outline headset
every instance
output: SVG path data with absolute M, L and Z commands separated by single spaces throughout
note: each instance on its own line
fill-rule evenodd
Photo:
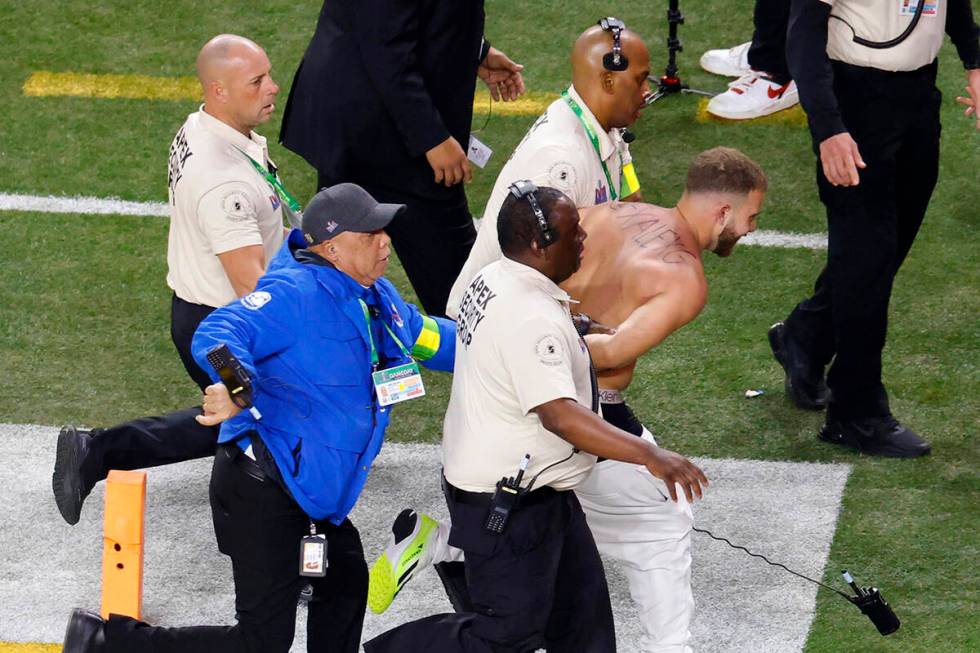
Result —
M 526 199 L 530 206 L 535 216 L 540 231 L 539 244 L 542 249 L 546 248 L 557 241 L 557 236 L 551 228 L 542 210 L 535 194 L 538 189 L 534 183 L 528 180 L 518 180 L 511 184 L 508 189 L 511 195 L 519 200 Z
M 602 60 L 604 68 L 610 71 L 618 72 L 626 70 L 629 66 L 629 62 L 626 56 L 622 54 L 621 38 L 622 32 L 626 30 L 626 26 L 623 21 L 615 17 L 609 16 L 600 19 L 597 24 L 605 31 L 611 32 L 613 37 L 613 50 L 603 56 Z

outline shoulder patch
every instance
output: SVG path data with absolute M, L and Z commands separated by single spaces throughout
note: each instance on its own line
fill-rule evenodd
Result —
M 271 294 L 265 291 L 255 291 L 241 298 L 240 301 L 248 310 L 259 310 L 272 299 Z
M 535 355 L 542 364 L 552 366 L 561 364 L 564 356 L 564 349 L 558 337 L 549 334 L 541 337 L 536 343 L 534 349 Z
M 242 221 L 255 218 L 256 214 L 256 210 L 254 204 L 248 196 L 242 191 L 237 189 L 226 192 L 221 199 L 221 208 L 227 218 L 233 221 Z

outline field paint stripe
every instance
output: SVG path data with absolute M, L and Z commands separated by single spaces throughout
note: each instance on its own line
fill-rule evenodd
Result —
M 799 103 L 794 106 L 769 115 L 747 120 L 731 120 L 718 117 L 708 112 L 707 107 L 710 98 L 700 98 L 696 115 L 696 122 L 703 123 L 714 122 L 727 124 L 780 123 L 803 127 L 808 125 L 807 118 Z
M 166 100 L 200 100 L 202 96 L 200 84 L 195 77 L 158 77 L 142 75 L 120 74 L 94 74 L 63 72 L 38 71 L 31 74 L 22 86 L 24 96 L 43 97 L 89 97 L 115 99 L 120 98 Z
M 170 216 L 168 203 L 127 201 L 115 198 L 75 197 L 40 196 L 0 193 L 0 210 L 13 211 L 26 211 L 46 213 L 109 214 L 162 217 Z
M 744 237 L 739 241 L 739 245 L 747 245 L 765 247 L 788 248 L 803 248 L 817 250 L 827 249 L 827 234 L 823 233 L 811 234 L 765 230 L 759 230 Z
M 114 198 L 38 196 L 0 193 L 0 211 L 21 211 L 43 213 L 54 213 L 120 215 L 159 217 L 169 217 L 169 207 L 167 203 L 128 201 Z M 826 234 L 802 234 L 763 230 L 747 235 L 741 240 L 739 244 L 767 247 L 787 248 L 826 249 L 827 245 Z
M 0 642 L 0 653 L 61 653 L 62 649 L 62 644 L 24 643 L 11 642 Z
M 38 71 L 31 74 L 23 84 L 23 95 L 34 97 L 82 97 L 116 99 L 187 100 L 200 101 L 202 97 L 200 85 L 195 76 L 169 77 L 124 74 L 99 74 L 64 72 Z M 536 116 L 544 112 L 548 105 L 558 98 L 558 94 L 532 91 L 513 102 L 494 102 L 493 113 L 506 116 Z M 482 115 L 490 110 L 490 94 L 484 89 L 479 89 L 474 100 L 475 120 L 480 120 Z

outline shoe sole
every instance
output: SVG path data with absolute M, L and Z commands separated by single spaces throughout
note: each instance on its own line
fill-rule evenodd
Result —
M 764 117 L 782 111 L 789 109 L 799 103 L 798 95 L 795 95 L 791 102 L 775 102 L 764 110 L 751 113 L 744 113 L 732 112 L 722 109 L 712 108 L 709 100 L 707 110 L 711 115 L 728 120 L 746 120 Z
M 783 345 L 776 326 L 782 323 L 776 323 L 768 330 L 767 335 L 771 350 L 775 359 L 780 365 L 784 372 L 784 391 L 786 395 L 795 406 L 804 410 L 821 411 L 826 408 L 826 402 L 813 402 L 797 396 L 792 384 L 788 370 L 789 363 L 786 358 L 785 349 Z
M 74 525 L 78 523 L 83 502 L 80 497 L 81 493 L 79 474 L 69 471 L 78 469 L 80 456 L 79 437 L 74 427 L 63 428 L 59 434 L 56 449 L 56 457 L 54 470 L 52 476 L 52 487 L 56 503 L 60 513 L 69 525 Z
M 919 451 L 903 451 L 892 449 L 888 449 L 876 450 L 862 446 L 843 436 L 843 434 L 831 435 L 826 428 L 822 428 L 818 434 L 818 439 L 827 443 L 848 448 L 863 454 L 871 456 L 893 458 L 916 458 L 931 454 L 931 446 Z
M 397 564 L 392 564 L 385 551 L 369 570 L 368 607 L 376 614 L 381 614 L 386 611 L 400 591 L 413 576 L 418 566 L 418 562 L 427 540 L 432 531 L 438 527 L 438 523 L 426 515 L 419 513 L 418 517 L 422 521 L 419 530 L 405 549 Z M 415 558 L 397 578 L 395 568 L 404 565 L 403 561 L 406 555 Z

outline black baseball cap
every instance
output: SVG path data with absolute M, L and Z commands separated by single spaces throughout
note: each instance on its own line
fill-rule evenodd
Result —
M 303 213 L 301 230 L 308 244 L 315 245 L 330 239 L 343 232 L 354 232 L 367 233 L 386 227 L 394 217 L 406 210 L 406 205 L 379 203 L 366 191 L 358 185 L 350 183 L 342 183 L 320 190 L 307 205 Z

